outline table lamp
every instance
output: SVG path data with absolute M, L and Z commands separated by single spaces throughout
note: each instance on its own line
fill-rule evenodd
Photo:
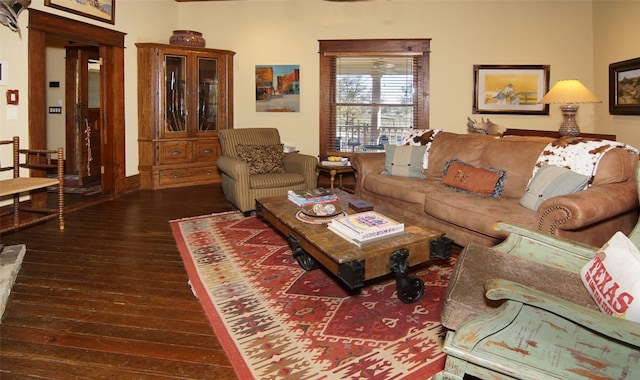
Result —
M 579 107 L 578 104 L 583 103 L 601 103 L 580 81 L 573 79 L 568 80 L 560 80 L 547 92 L 539 102 L 543 104 L 562 104 L 561 108 L 564 119 L 560 126 L 559 130 L 560 136 L 579 136 L 580 130 L 575 120 L 575 116 Z

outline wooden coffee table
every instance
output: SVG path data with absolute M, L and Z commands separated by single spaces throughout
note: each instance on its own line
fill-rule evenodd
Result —
M 407 234 L 393 237 L 376 242 L 362 248 L 348 242 L 326 228 L 326 224 L 317 224 L 305 222 L 295 216 L 301 208 L 283 196 L 258 199 L 257 204 L 257 213 L 266 220 L 276 229 L 286 236 L 297 262 L 306 270 L 317 269 L 321 265 L 337 277 L 352 291 L 362 288 L 365 281 L 393 273 L 395 273 L 398 298 L 407 303 L 415 302 L 423 295 L 424 284 L 421 279 L 408 275 L 410 267 L 437 259 L 447 259 L 451 256 L 452 240 L 444 237 L 444 233 L 414 221 L 409 221 L 389 211 L 378 211 L 391 218 L 404 223 Z M 346 192 L 339 190 L 333 190 L 339 195 L 341 208 L 349 214 L 356 212 L 348 208 L 348 202 L 357 198 Z

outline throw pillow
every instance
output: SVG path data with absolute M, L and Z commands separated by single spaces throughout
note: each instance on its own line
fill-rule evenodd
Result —
M 500 198 L 503 187 L 503 183 L 507 173 L 503 170 L 488 168 L 477 168 L 468 163 L 462 161 L 458 159 L 452 159 L 446 163 L 444 170 L 444 177 L 441 184 L 457 191 L 465 192 L 470 194 Z
M 543 164 L 530 181 L 524 194 L 519 201 L 521 205 L 531 210 L 536 211 L 542 202 L 547 199 L 554 197 L 573 193 L 584 189 L 587 185 L 590 177 L 577 173 L 566 168 L 553 165 Z
M 422 162 L 426 148 L 426 146 L 398 146 L 386 144 L 385 147 L 385 170 L 383 174 L 389 175 L 418 178 L 426 178 L 422 172 Z
M 236 152 L 238 157 L 249 164 L 249 174 L 285 173 L 284 164 L 283 144 L 263 145 L 250 145 L 238 144 L 236 147 Z
M 412 129 L 403 133 L 402 142 L 403 143 L 399 145 L 408 146 L 419 146 L 423 145 L 427 147 L 423 159 L 423 169 L 428 169 L 428 160 L 430 147 L 433 140 L 436 135 L 443 130 L 439 129 Z
M 583 267 L 580 272 L 582 280 L 587 289 L 594 299 L 598 306 L 604 313 L 636 322 L 640 322 L 640 300 L 635 302 L 635 298 L 640 298 L 640 258 L 640 252 L 634 245 L 622 232 L 618 231 L 602 248 L 595 253 L 594 258 Z

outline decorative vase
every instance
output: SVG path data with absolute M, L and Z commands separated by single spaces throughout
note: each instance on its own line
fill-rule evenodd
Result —
M 194 31 L 186 30 L 174 30 L 173 34 L 170 38 L 169 43 L 173 45 L 195 46 L 198 47 L 205 47 L 206 42 L 202 35 L 202 33 Z

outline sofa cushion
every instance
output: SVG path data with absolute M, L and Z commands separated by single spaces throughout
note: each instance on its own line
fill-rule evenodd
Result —
M 446 165 L 444 171 L 444 177 L 442 180 L 442 184 L 455 190 L 477 195 L 495 197 L 500 197 L 502 190 L 502 186 L 505 176 L 504 170 L 499 170 L 488 168 L 476 168 L 469 164 L 457 159 L 452 159 Z
M 609 151 L 600 159 L 596 173 L 592 181 L 593 186 L 627 181 L 632 180 L 638 163 L 638 155 L 631 151 L 621 148 L 616 148 Z
M 634 245 L 620 230 L 610 239 L 580 271 L 582 281 L 600 309 L 606 314 L 634 321 L 640 323 L 640 278 L 638 274 L 640 270 L 640 252 Z
M 533 169 L 537 159 L 544 148 L 553 139 L 540 137 L 506 136 L 499 139 L 496 139 L 489 144 L 484 151 L 480 163 L 475 166 L 488 167 L 505 170 L 506 176 L 503 187 L 502 197 L 519 199 L 523 195 L 527 185 L 532 177 Z
M 384 174 L 397 176 L 419 178 L 426 178 L 422 172 L 423 170 L 423 159 L 427 146 L 398 146 L 385 144 L 385 170 Z
M 489 166 L 487 165 L 481 165 L 481 157 L 485 146 L 497 138 L 491 136 L 474 134 L 458 134 L 442 131 L 435 136 L 429 152 L 429 165 L 424 174 L 429 178 L 441 179 L 443 176 L 444 168 L 447 162 L 454 158 L 456 158 L 475 166 Z
M 445 221 L 457 226 L 495 238 L 503 238 L 504 234 L 493 229 L 493 224 L 499 221 L 507 221 L 531 228 L 535 228 L 532 211 L 520 206 L 517 199 L 482 197 L 464 193 L 454 192 L 450 189 L 443 186 L 433 186 L 429 188 L 427 197 L 423 207 L 425 212 L 432 217 Z
M 416 209 L 421 210 L 424 205 L 426 193 L 430 192 L 434 187 L 440 187 L 439 182 L 415 178 L 402 177 L 377 174 L 371 174 L 366 176 L 362 185 L 364 189 L 377 196 L 390 198 L 404 201 L 410 203 L 416 204 Z
M 590 177 L 576 173 L 566 168 L 548 164 L 544 164 L 538 170 L 528 185 L 525 193 L 519 201 L 521 205 L 536 212 L 541 203 L 550 198 L 573 193 L 584 189 L 588 184 Z
M 239 144 L 235 146 L 238 157 L 250 165 L 249 174 L 282 173 L 285 173 L 284 164 L 284 159 L 283 144 L 261 145 L 251 145 Z

